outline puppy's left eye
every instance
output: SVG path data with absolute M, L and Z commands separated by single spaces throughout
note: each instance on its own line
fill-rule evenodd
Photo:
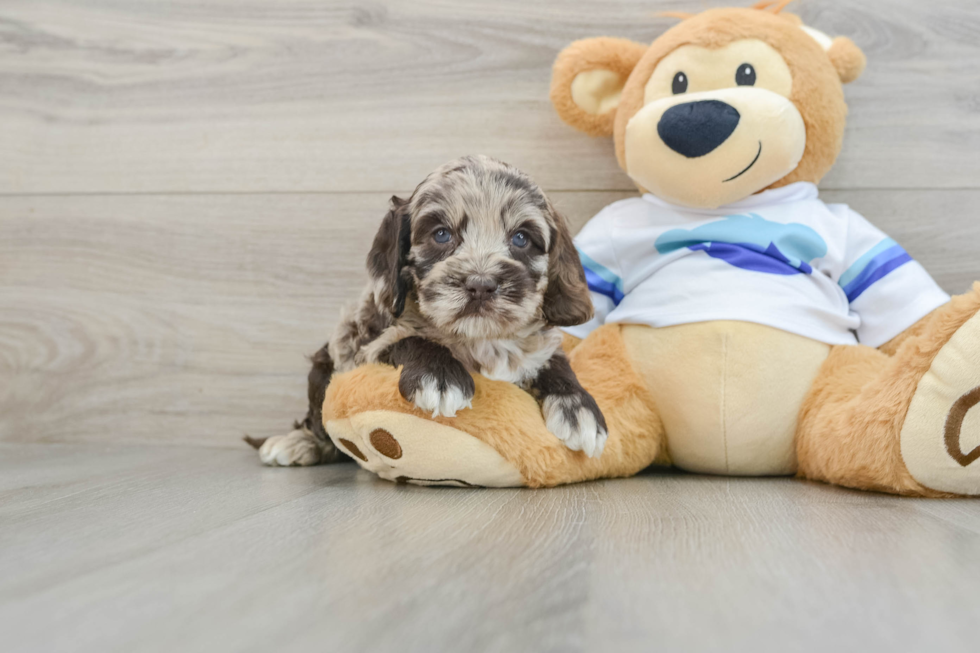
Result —
M 451 234 L 449 230 L 444 228 L 440 228 L 434 232 L 433 237 L 435 241 L 440 244 L 444 244 L 449 242 L 451 238 Z
M 756 72 L 754 68 L 751 64 L 745 63 L 740 65 L 736 73 L 736 83 L 740 86 L 754 86 L 756 82 Z
M 512 237 L 512 243 L 515 247 L 522 248 L 526 247 L 529 241 L 526 233 L 520 231 L 515 233 Z

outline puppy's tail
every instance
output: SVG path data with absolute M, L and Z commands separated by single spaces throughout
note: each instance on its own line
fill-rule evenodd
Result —
M 334 452 L 333 459 L 324 462 L 347 459 L 347 456 L 334 447 L 322 424 L 322 407 L 327 387 L 334 370 L 334 365 L 328 351 L 328 342 L 311 358 L 312 366 L 308 378 L 308 395 L 309 405 L 308 412 L 303 421 L 294 421 L 293 426 L 294 431 L 300 429 L 311 432 L 318 440 Z M 268 438 L 254 438 L 245 433 L 243 440 L 257 450 L 261 447 Z
M 247 434 L 243 436 L 243 440 L 257 450 L 261 447 L 268 438 L 253 438 Z
M 257 450 L 261 447 L 268 438 L 269 437 L 261 438 L 254 438 L 247 434 L 244 434 L 243 440 Z M 298 421 L 294 421 L 293 426 L 293 430 L 303 428 L 304 423 Z

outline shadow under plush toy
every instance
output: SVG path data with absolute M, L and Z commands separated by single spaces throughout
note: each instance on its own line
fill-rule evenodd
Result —
M 389 480 L 465 485 L 538 487 L 632 474 L 657 461 L 695 472 L 736 475 L 797 475 L 850 487 L 919 496 L 980 495 L 980 409 L 971 410 L 980 400 L 980 286 L 951 300 L 901 247 L 846 206 L 822 204 L 815 185 L 831 167 L 841 147 L 846 111 L 841 84 L 856 80 L 866 64 L 862 52 L 847 38 L 832 39 L 780 11 L 786 2 L 747 9 L 716 9 L 687 17 L 648 46 L 613 38 L 586 39 L 568 46 L 555 63 L 551 99 L 563 120 L 586 134 L 614 137 L 618 162 L 645 194 L 607 206 L 576 238 L 598 316 L 590 323 L 571 329 L 564 346 L 582 385 L 594 396 L 606 417 L 609 433 L 604 453 L 596 459 L 570 450 L 547 431 L 535 399 L 515 386 L 477 377 L 472 407 L 451 418 L 430 418 L 400 397 L 397 369 L 372 364 L 333 377 L 324 405 L 324 422 L 333 441 L 367 469 Z

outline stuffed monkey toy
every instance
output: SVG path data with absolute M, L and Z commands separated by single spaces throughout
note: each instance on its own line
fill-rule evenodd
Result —
M 841 85 L 858 79 L 865 65 L 864 55 L 850 39 L 829 37 L 781 11 L 786 3 L 763 2 L 753 8 L 714 9 L 688 17 L 648 45 L 610 37 L 575 42 L 558 55 L 550 97 L 561 119 L 582 133 L 614 139 L 617 160 L 643 195 L 609 205 L 575 238 L 597 312 L 592 322 L 570 329 L 564 345 L 574 371 L 605 414 L 610 434 L 602 456 L 594 458 L 569 450 L 546 429 L 535 400 L 515 386 L 478 377 L 472 407 L 451 418 L 428 418 L 398 393 L 398 369 L 368 365 L 334 377 L 324 402 L 324 421 L 333 442 L 367 469 L 390 481 L 471 486 L 546 486 L 633 474 L 656 462 L 691 471 L 727 475 L 791 475 L 861 489 L 917 496 L 980 495 L 980 407 L 980 345 L 980 284 L 952 300 L 900 246 L 848 207 L 821 203 L 816 185 L 829 170 L 841 149 L 847 110 Z

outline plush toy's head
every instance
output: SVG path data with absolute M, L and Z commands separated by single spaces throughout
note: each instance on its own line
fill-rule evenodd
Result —
M 859 77 L 865 65 L 864 55 L 848 38 L 831 38 L 802 24 L 798 17 L 780 12 L 789 0 L 778 3 L 763 2 L 750 9 L 715 9 L 687 17 L 648 46 L 621 39 L 595 38 L 574 42 L 559 55 L 554 67 L 551 98 L 562 120 L 591 135 L 613 135 L 620 165 L 639 187 L 669 201 L 686 206 L 712 208 L 737 201 L 761 190 L 800 181 L 818 182 L 834 163 L 842 143 L 846 112 L 842 85 Z

